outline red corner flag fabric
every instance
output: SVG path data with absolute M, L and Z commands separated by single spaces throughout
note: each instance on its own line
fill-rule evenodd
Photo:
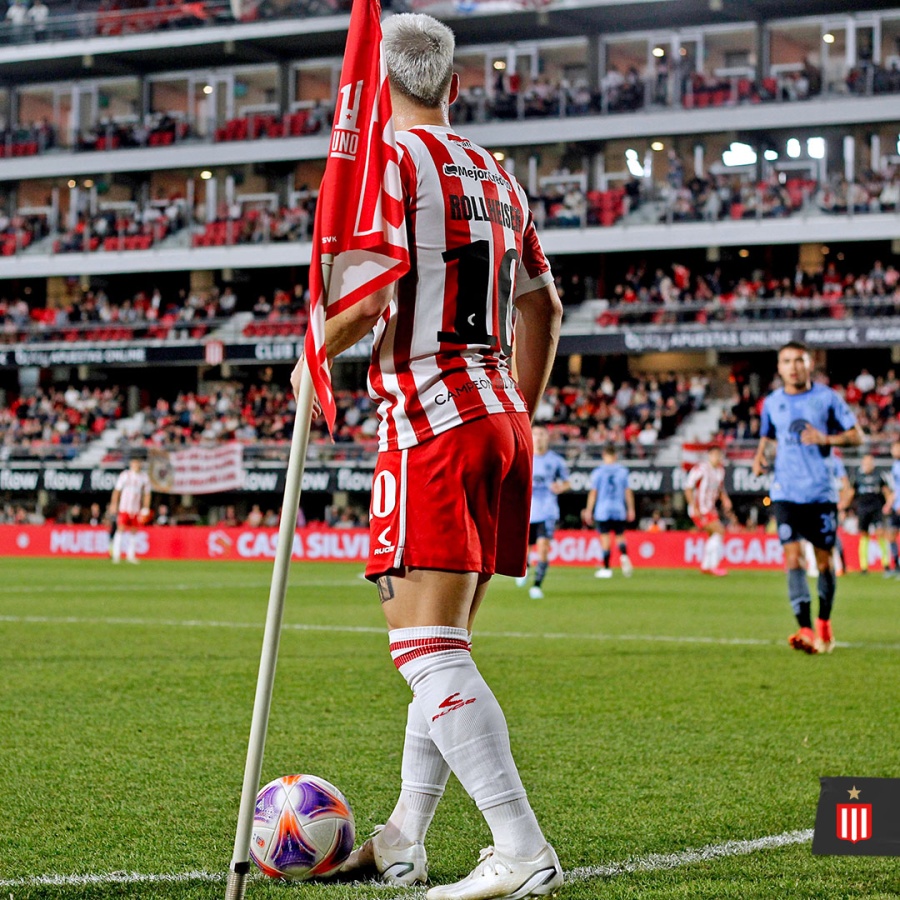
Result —
M 382 48 L 381 9 L 378 0 L 354 0 L 326 168 L 320 187 L 315 218 L 309 286 L 311 300 L 310 323 L 304 347 L 316 393 L 331 432 L 335 421 L 335 404 L 325 350 L 325 320 L 403 276 L 410 269 L 399 169 L 386 67 Z M 326 292 L 322 271 L 322 260 L 331 261 L 330 284 Z

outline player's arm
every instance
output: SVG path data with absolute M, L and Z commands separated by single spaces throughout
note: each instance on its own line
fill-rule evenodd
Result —
M 840 447 L 859 446 L 863 441 L 863 433 L 858 423 L 849 429 L 832 434 L 823 433 L 810 424 L 807 424 L 800 436 L 801 443 L 805 445 L 813 445 L 831 447 Z
M 630 488 L 626 488 L 625 494 L 626 508 L 626 520 L 629 522 L 634 522 L 636 517 L 635 509 L 634 494 Z
M 563 463 L 557 473 L 557 477 L 550 487 L 553 493 L 558 495 L 571 490 L 571 484 L 569 478 L 569 472 Z
M 383 288 L 327 319 L 325 329 L 325 342 L 327 359 L 330 366 L 336 356 L 357 343 L 371 332 L 389 305 L 393 295 L 393 282 Z M 300 382 L 305 360 L 302 353 L 291 374 L 290 379 L 295 398 L 299 396 Z M 313 411 L 313 418 L 317 417 L 319 410 L 316 402 Z
M 840 483 L 839 490 L 838 507 L 839 511 L 846 511 L 850 508 L 854 495 L 854 491 L 849 479 L 845 474 Z
M 151 498 L 152 492 L 150 487 L 148 486 L 144 491 L 142 498 L 142 510 L 149 510 L 151 502 Z
M 593 488 L 589 490 L 585 507 L 582 511 L 582 519 L 585 524 L 591 525 L 593 521 L 593 512 L 596 501 L 597 493 L 596 489 Z
M 120 493 L 119 489 L 114 489 L 112 493 L 109 509 L 111 515 L 115 516 L 118 510 L 120 497 Z
M 719 500 L 722 510 L 729 520 L 733 522 L 735 521 L 734 509 L 732 501 L 724 486 L 720 489 L 719 496 Z
M 515 335 L 512 365 L 513 375 L 525 400 L 532 422 L 539 402 L 550 376 L 556 353 L 562 316 L 562 305 L 554 284 L 552 283 L 520 295 L 515 301 L 516 310 Z
M 752 464 L 752 471 L 755 476 L 759 476 L 763 474 L 768 467 L 766 460 L 768 451 L 770 446 L 774 450 L 777 446 L 777 440 L 769 437 L 761 437 Z

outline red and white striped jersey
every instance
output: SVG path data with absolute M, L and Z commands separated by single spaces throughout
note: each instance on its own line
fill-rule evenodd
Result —
M 692 515 L 704 515 L 716 511 L 716 505 L 723 487 L 725 478 L 725 466 L 714 466 L 707 460 L 693 467 L 690 471 L 685 486 L 693 490 L 693 499 L 688 513 Z
M 510 374 L 514 298 L 552 282 L 552 274 L 537 237 L 524 190 L 486 150 L 453 133 L 449 127 L 427 126 L 397 133 L 411 269 L 396 285 L 393 299 L 377 326 L 369 379 L 370 394 L 379 404 L 379 445 L 382 450 L 407 448 L 460 424 L 491 414 L 526 411 L 524 400 Z
M 150 481 L 148 475 L 143 472 L 135 472 L 129 469 L 120 473 L 114 489 L 120 493 L 118 511 L 132 515 L 139 514 L 142 508 L 142 501 L 145 494 L 150 492 Z

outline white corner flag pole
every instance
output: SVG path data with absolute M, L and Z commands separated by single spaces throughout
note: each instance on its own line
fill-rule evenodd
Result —
M 263 641 L 232 860 L 228 875 L 225 900 L 243 900 L 250 866 L 250 845 L 256 798 L 258 792 L 280 640 L 289 568 L 292 555 L 303 475 L 309 439 L 313 403 L 315 394 L 307 359 L 302 371 L 284 493 Z M 323 279 L 326 297 L 330 278 L 330 260 L 323 259 Z

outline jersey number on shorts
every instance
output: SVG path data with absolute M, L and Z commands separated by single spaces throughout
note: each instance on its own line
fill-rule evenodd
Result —
M 391 514 L 396 506 L 397 492 L 397 484 L 395 476 L 390 471 L 382 470 L 375 478 L 373 482 L 371 507 L 372 515 L 379 518 L 383 518 Z
M 518 266 L 519 254 L 515 248 L 508 249 L 500 262 L 498 292 L 500 332 L 499 345 L 497 336 L 488 333 L 486 323 L 488 302 L 491 295 L 490 242 L 486 240 L 479 240 L 442 252 L 442 259 L 448 264 L 457 263 L 457 292 L 454 332 L 438 331 L 438 340 L 442 342 L 469 345 L 485 345 L 493 349 L 500 348 L 505 356 L 511 355 L 511 348 L 506 325 L 513 299 L 514 274 Z

